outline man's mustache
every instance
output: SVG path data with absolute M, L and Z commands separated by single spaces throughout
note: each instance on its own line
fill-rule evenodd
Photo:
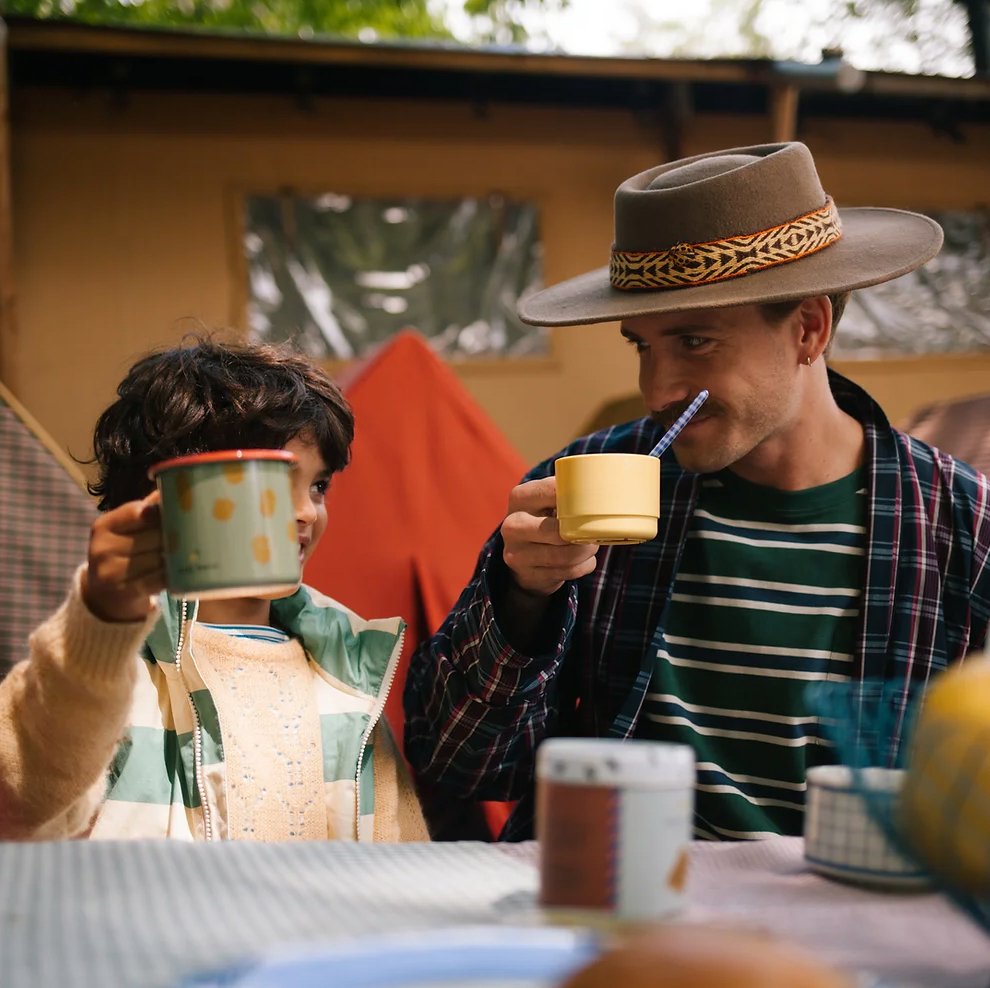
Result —
M 658 411 L 650 411 L 650 419 L 667 431 L 677 419 L 690 406 L 690 400 L 676 405 L 672 405 Z M 709 397 L 697 414 L 699 417 L 721 414 L 722 407 L 718 401 Z

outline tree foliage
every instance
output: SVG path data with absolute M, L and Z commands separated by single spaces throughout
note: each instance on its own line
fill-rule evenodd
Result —
M 2 13 L 43 18 L 65 18 L 94 24 L 212 28 L 298 36 L 331 35 L 370 40 L 377 38 L 452 39 L 452 34 L 437 3 L 426 0 L 4 0 Z M 526 10 L 545 6 L 562 7 L 568 0 L 462 0 L 478 39 L 492 41 L 523 41 L 527 32 L 521 19 Z
M 472 33 L 478 42 L 502 44 L 517 43 L 525 41 L 529 33 L 526 25 L 526 15 L 537 10 L 546 12 L 563 10 L 569 5 L 567 0 L 506 0 L 464 0 L 463 6 L 466 14 L 473 18 Z
M 854 65 L 862 69 L 957 75 L 973 73 L 966 0 L 803 0 L 800 14 L 796 15 L 793 0 L 707 0 L 705 17 L 675 17 L 638 0 L 630 0 L 633 27 L 616 43 L 625 53 L 670 57 L 763 57 L 815 63 L 824 49 L 842 51 Z
M 857 68 L 952 75 L 972 75 L 974 60 L 967 13 L 990 0 L 687 0 L 673 5 L 667 0 L 578 0 L 573 6 L 593 11 L 600 25 L 596 53 L 651 57 L 764 57 L 816 63 L 823 49 L 841 49 Z M 318 35 L 363 39 L 461 39 L 480 44 L 528 44 L 546 50 L 561 50 L 554 35 L 573 0 L 0 0 L 0 12 L 44 18 L 67 18 L 91 23 L 235 30 L 306 37 Z
M 447 33 L 441 20 L 431 12 L 425 0 L 345 0 L 329 3 L 324 0 L 7 0 L 7 12 L 43 18 L 69 18 L 89 23 L 146 26 L 196 27 L 256 31 L 264 33 L 298 35 L 327 34 L 357 37 L 370 30 L 380 37 L 442 37 Z

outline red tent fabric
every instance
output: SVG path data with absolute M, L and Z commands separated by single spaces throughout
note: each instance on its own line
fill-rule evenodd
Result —
M 351 465 L 334 479 L 328 497 L 328 530 L 306 568 L 306 581 L 366 617 L 402 616 L 408 624 L 402 662 L 386 706 L 386 715 L 401 744 L 403 719 L 402 696 L 406 666 L 412 651 L 440 625 L 471 575 L 480 546 L 504 516 L 508 493 L 526 469 L 526 464 L 420 335 L 407 329 L 376 353 L 343 387 L 356 415 Z M 498 828 L 506 813 L 489 807 L 486 814 L 491 828 Z

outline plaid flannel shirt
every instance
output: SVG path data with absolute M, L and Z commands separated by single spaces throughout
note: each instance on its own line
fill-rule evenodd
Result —
M 697 498 L 699 475 L 683 471 L 669 451 L 661 461 L 661 531 L 655 540 L 635 546 L 602 547 L 595 572 L 560 589 L 545 620 L 540 654 L 525 656 L 512 647 L 499 625 L 497 603 L 508 576 L 497 530 L 482 549 L 474 575 L 440 629 L 412 656 L 405 691 L 405 752 L 419 778 L 461 799 L 521 800 L 502 834 L 508 840 L 532 836 L 535 749 L 545 737 L 556 736 L 633 737 L 664 629 L 664 617 Z M 869 476 L 869 539 L 856 659 L 857 680 L 884 684 L 902 710 L 885 740 L 890 761 L 897 761 L 909 696 L 939 670 L 985 644 L 990 609 L 990 480 L 970 467 L 892 428 L 878 405 L 856 385 L 830 370 L 830 383 L 838 404 L 865 427 Z M 526 480 L 550 475 L 557 456 L 589 452 L 649 452 L 661 434 L 653 420 L 644 418 L 581 438 L 531 471 Z

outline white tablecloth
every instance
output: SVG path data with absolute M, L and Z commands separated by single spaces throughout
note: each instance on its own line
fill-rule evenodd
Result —
M 834 963 L 847 969 L 872 971 L 894 984 L 922 988 L 990 988 L 990 936 L 941 895 L 933 892 L 890 892 L 870 891 L 821 877 L 806 868 L 803 859 L 803 841 L 799 838 L 776 838 L 756 843 L 695 843 L 689 887 L 692 914 L 698 918 L 718 918 L 759 927 L 810 947 Z
M 459 926 L 531 924 L 539 914 L 535 907 L 537 849 L 535 845 L 435 844 L 359 846 L 351 843 L 190 845 L 171 842 L 0 844 L 0 985 L 6 988 L 43 988 L 47 986 L 173 986 L 188 974 L 256 956 L 276 946 L 323 943 L 368 934 Z M 695 844 L 689 881 L 690 918 L 719 920 L 758 927 L 808 945 L 844 968 L 869 970 L 922 988 L 990 988 L 990 937 L 939 895 L 867 892 L 829 881 L 804 870 L 799 839 L 783 838 L 751 844 Z

